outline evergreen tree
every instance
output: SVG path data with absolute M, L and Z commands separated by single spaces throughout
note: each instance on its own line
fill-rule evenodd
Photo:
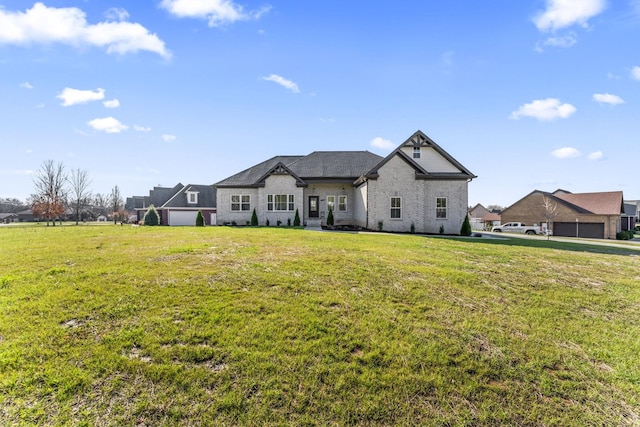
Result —
M 254 209 L 251 217 L 250 224 L 252 226 L 258 226 L 259 224 L 257 215 L 255 207 Z
M 202 213 L 201 210 L 199 210 L 196 217 L 196 224 L 195 222 L 196 227 L 204 227 L 205 223 L 204 222 L 204 218 Z
M 298 209 L 296 209 L 294 218 L 293 225 L 297 227 L 298 226 L 300 226 L 300 218 L 299 214 Z
M 153 226 L 159 225 L 160 221 L 158 213 L 153 205 L 150 205 L 147 211 L 144 216 L 143 221 L 144 225 Z
M 463 236 L 470 236 L 472 233 L 472 231 L 468 215 L 466 215 L 463 223 L 461 229 L 460 234 Z
M 334 225 L 334 220 L 333 211 L 331 206 L 329 206 L 329 210 L 327 218 L 327 225 L 332 226 Z

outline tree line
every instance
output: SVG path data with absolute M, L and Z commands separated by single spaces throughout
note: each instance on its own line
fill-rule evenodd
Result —
M 68 173 L 62 163 L 56 163 L 52 160 L 46 160 L 33 176 L 34 192 L 24 204 L 18 199 L 0 199 L 0 212 L 15 213 L 30 208 L 35 218 L 45 220 L 48 226 L 50 222 L 55 226 L 56 222 L 69 217 L 73 218 L 77 225 L 80 221 L 97 220 L 99 216 L 111 217 L 114 223 L 126 221 L 129 213 L 124 210 L 123 198 L 118 185 L 114 186 L 109 194 L 91 193 L 91 180 L 88 171 L 80 169 L 72 169 Z

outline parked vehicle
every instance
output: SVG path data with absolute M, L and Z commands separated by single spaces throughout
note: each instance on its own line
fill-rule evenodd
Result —
M 526 224 L 519 222 L 509 222 L 507 223 L 493 227 L 491 231 L 494 232 L 507 232 L 524 234 L 533 235 L 538 234 L 542 235 L 546 234 L 546 229 L 540 226 L 527 226 Z

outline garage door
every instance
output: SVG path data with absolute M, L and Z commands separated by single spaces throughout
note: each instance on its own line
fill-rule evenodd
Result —
M 195 226 L 197 211 L 169 211 L 168 220 L 170 226 Z
M 579 224 L 568 222 L 553 222 L 553 235 L 557 236 L 576 237 L 576 232 L 580 238 L 604 238 L 604 223 L 577 223 Z

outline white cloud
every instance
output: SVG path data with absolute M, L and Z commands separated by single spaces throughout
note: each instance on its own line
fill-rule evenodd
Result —
M 266 77 L 262 77 L 262 80 L 274 82 L 290 90 L 295 93 L 299 93 L 300 91 L 296 83 L 293 82 L 278 75 L 274 74 L 270 74 L 270 75 Z
M 385 139 L 381 137 L 377 137 L 372 140 L 371 139 L 370 145 L 375 148 L 383 150 L 391 150 L 397 147 L 389 140 Z
M 48 7 L 39 2 L 24 12 L 19 11 L 13 12 L 0 8 L 0 44 L 28 45 L 34 43 L 48 44 L 53 43 L 60 43 L 76 47 L 85 46 L 96 46 L 106 48 L 108 53 L 126 54 L 141 51 L 148 51 L 156 53 L 166 58 L 170 57 L 170 53 L 165 47 L 164 42 L 140 24 L 128 22 L 101 22 L 97 24 L 87 24 L 86 15 L 81 9 L 73 7 L 63 8 Z
M 87 103 L 93 101 L 98 101 L 104 99 L 104 89 L 99 88 L 94 91 L 90 90 L 80 90 L 67 87 L 56 97 L 63 100 L 62 106 L 70 106 L 78 104 L 82 104 Z
M 120 105 L 120 103 L 118 99 L 114 99 L 112 100 L 107 100 L 103 102 L 103 105 L 107 108 L 118 108 Z
M 640 66 L 634 66 L 631 71 L 631 78 L 636 80 L 640 80 Z
M 104 14 L 107 19 L 117 21 L 126 21 L 129 17 L 129 13 L 125 10 L 126 9 L 113 7 L 113 8 L 108 9 Z
M 547 8 L 533 19 L 533 21 L 539 30 L 544 32 L 553 31 L 575 25 L 586 27 L 589 19 L 601 13 L 605 8 L 606 4 L 606 0 L 547 0 Z
M 553 156 L 560 159 L 571 158 L 575 158 L 580 156 L 582 154 L 576 148 L 570 147 L 564 147 L 552 151 L 551 154 Z
M 543 43 L 543 45 L 548 46 L 558 47 L 565 48 L 569 48 L 577 43 L 577 35 L 572 32 L 567 35 L 558 37 L 550 37 L 546 39 Z
M 91 120 L 87 124 L 94 129 L 100 131 L 107 133 L 119 133 L 129 128 L 118 120 L 112 117 L 108 117 L 106 118 L 99 118 Z
M 25 82 L 20 84 L 20 87 L 28 89 L 33 89 L 33 87 L 29 82 Z
M 602 103 L 613 105 L 623 104 L 624 100 L 620 97 L 616 95 L 606 93 L 604 94 L 594 94 L 592 99 L 597 102 Z
M 175 135 L 169 134 L 164 134 L 163 133 L 162 138 L 165 142 L 171 142 L 175 141 L 177 137 Z
M 599 160 L 603 158 L 604 156 L 603 152 L 601 151 L 596 151 L 589 154 L 588 157 L 589 160 Z
M 198 18 L 208 20 L 208 26 L 213 27 L 238 21 L 255 20 L 259 19 L 262 15 L 270 10 L 270 5 L 254 11 L 245 12 L 242 6 L 235 3 L 231 0 L 163 0 L 159 5 L 175 16 L 182 18 Z
M 135 131 L 140 132 L 150 132 L 151 130 L 151 128 L 150 127 L 146 127 L 138 125 L 134 125 L 133 127 Z
M 576 112 L 576 108 L 570 104 L 561 104 L 560 100 L 553 98 L 549 98 L 541 100 L 535 100 L 531 103 L 522 105 L 517 111 L 512 112 L 510 119 L 519 119 L 522 117 L 530 117 L 535 118 L 541 121 L 552 120 L 559 118 L 567 118 Z

